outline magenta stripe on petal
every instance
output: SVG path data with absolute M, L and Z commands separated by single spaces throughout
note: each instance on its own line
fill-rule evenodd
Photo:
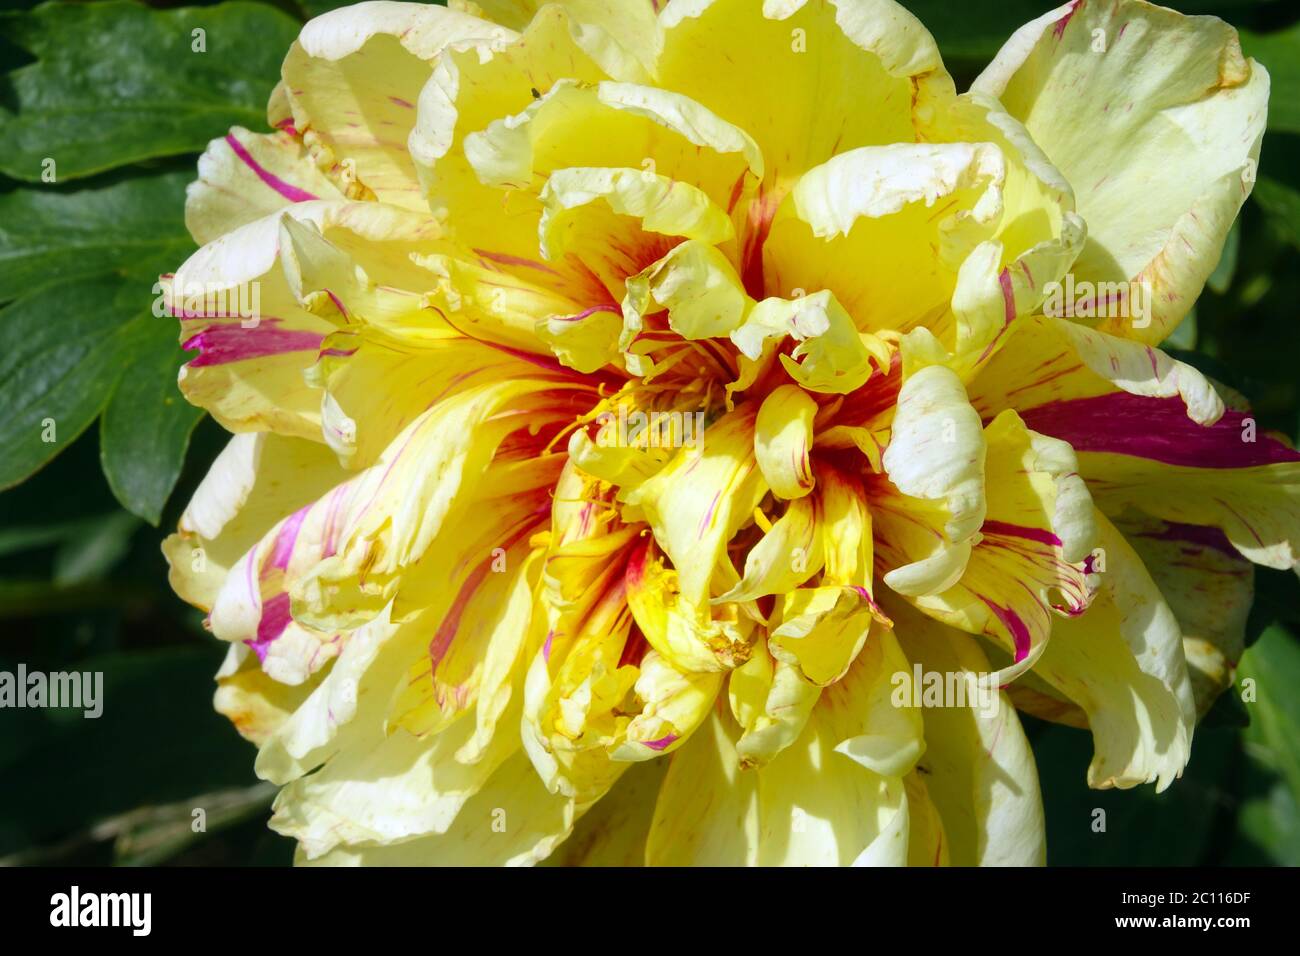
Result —
M 672 744 L 678 739 L 678 735 L 671 734 L 664 737 L 651 741 L 642 741 L 643 745 L 655 751 L 662 751 Z
M 315 200 L 319 198 L 313 194 L 288 183 L 264 168 L 255 160 L 244 146 L 231 134 L 227 134 L 225 140 L 235 154 L 268 186 L 293 203 Z
M 992 520 L 987 520 L 981 528 L 981 533 L 1009 537 L 1017 537 L 1056 547 L 1061 546 L 1062 542 L 1058 536 L 1047 530 L 1018 525 L 1011 523 Z
M 254 328 L 243 328 L 237 323 L 219 324 L 213 325 L 186 340 L 181 347 L 187 351 L 198 350 L 199 354 L 187 364 L 192 368 L 214 366 L 282 353 L 318 350 L 324 336 L 319 333 L 303 330 L 291 330 L 278 327 L 278 321 L 264 319 Z
M 884 618 L 886 617 L 883 610 L 865 587 L 857 585 L 849 585 L 868 605 L 874 612 Z
M 1082 4 L 1083 0 L 1073 0 L 1067 13 L 1059 20 L 1055 24 L 1052 31 L 1055 38 L 1059 40 L 1063 35 L 1066 28 L 1078 9 Z
M 1255 441 L 1244 441 L 1246 413 L 1228 410 L 1215 425 L 1199 425 L 1188 417 L 1181 397 L 1149 398 L 1122 393 L 1054 402 L 1019 412 L 1029 428 L 1068 442 L 1076 451 L 1119 454 L 1150 459 L 1172 465 L 1207 468 L 1240 468 L 1299 461 L 1300 454 L 1262 432 L 1254 435 Z
M 270 567 L 282 570 L 287 568 L 302 524 L 311 506 L 306 505 L 287 518 L 281 526 L 276 538 Z
M 428 649 L 432 672 L 436 672 L 459 630 L 462 617 L 469 602 L 475 595 L 490 571 L 494 556 L 488 555 L 468 575 L 430 641 Z M 530 516 L 501 542 L 501 547 L 507 551 L 527 534 L 531 533 L 538 523 L 538 516 Z M 549 508 L 541 512 L 549 515 Z
M 1010 324 L 1016 316 L 1016 311 L 1013 288 L 1008 268 L 1004 268 L 999 275 L 999 280 L 1004 302 L 1004 316 L 1005 324 Z
M 708 509 L 700 521 L 697 531 L 697 539 L 702 538 L 705 534 L 711 523 L 720 499 L 720 491 L 714 494 Z
M 621 315 L 621 310 L 619 306 L 604 304 L 590 307 L 576 314 L 559 316 L 554 317 L 555 321 L 568 322 L 576 322 L 589 317 L 598 312 L 604 312 L 617 315 Z
M 1032 639 L 1028 629 L 1024 622 L 1018 614 L 1008 608 L 1004 608 L 985 598 L 981 598 L 994 614 L 1010 633 L 1014 642 L 1015 652 L 1014 660 L 1017 664 L 1026 658 L 1032 645 Z
M 1167 522 L 1165 528 L 1159 532 L 1139 532 L 1136 536 L 1154 540 L 1162 540 L 1186 543 L 1217 551 L 1234 558 L 1240 558 L 1239 552 L 1233 547 L 1225 533 L 1219 527 Z
M 346 319 L 350 318 L 349 312 L 338 297 L 331 290 L 325 289 L 326 293 L 340 314 Z
M 479 563 L 463 583 L 446 614 L 435 631 L 428 647 L 428 652 L 431 663 L 431 671 L 436 672 L 440 663 L 447 653 L 460 626 L 461 619 L 467 605 L 488 575 L 493 558 L 489 556 Z
M 281 636 L 291 621 L 289 593 L 279 593 L 264 603 L 258 625 L 256 639 L 244 641 L 257 655 L 260 660 L 264 661 L 270 645 Z
M 481 257 L 497 264 L 508 265 L 532 269 L 558 276 L 561 275 L 556 270 L 536 260 L 474 247 L 473 252 Z

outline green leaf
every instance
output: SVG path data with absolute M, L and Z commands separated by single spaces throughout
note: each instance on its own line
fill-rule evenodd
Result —
M 201 413 L 184 401 L 174 383 L 180 355 L 171 318 L 156 318 L 149 309 L 147 280 L 103 276 L 76 280 L 60 287 L 48 286 L 0 310 L 0 404 L 9 412 L 0 423 L 0 443 L 8 452 L 0 462 L 0 487 L 8 487 L 30 476 L 81 434 L 107 407 L 100 454 L 111 488 L 125 507 L 155 524 L 179 473 L 189 436 Z
M 1268 128 L 1275 131 L 1300 132 L 1300 22 L 1286 29 L 1272 33 L 1259 34 L 1244 30 L 1240 31 L 1241 42 L 1244 53 L 1256 59 L 1264 65 L 1270 77 Z
M 1300 686 L 1300 643 L 1284 626 L 1273 626 L 1244 654 L 1238 670 L 1238 688 L 1245 691 L 1244 681 L 1254 681 L 1255 701 L 1246 698 L 1246 706 L 1253 718 L 1245 739 L 1251 755 L 1276 772 L 1290 787 L 1293 797 L 1300 801 L 1300 699 L 1296 698 L 1295 689 Z
M 1228 865 L 1269 865 L 1300 866 L 1300 809 L 1288 786 L 1277 775 L 1251 756 L 1247 754 L 1244 759 L 1242 793 L 1236 820 L 1236 831 L 1232 836 L 1230 850 L 1224 862 Z
M 285 13 L 263 3 L 236 3 L 158 11 L 124 0 L 90 4 L 50 3 L 29 12 L 0 15 L 6 35 L 38 60 L 9 74 L 17 110 L 0 123 L 0 138 L 6 145 L 0 156 L 0 171 L 19 180 L 38 182 L 53 159 L 56 182 L 91 174 L 132 162 L 199 151 L 212 138 L 224 134 L 231 125 L 265 126 L 265 102 L 278 77 L 282 59 L 298 32 L 299 24 Z
M 298 0 L 297 4 L 303 11 L 306 19 L 312 19 L 331 10 L 350 5 L 351 0 Z
M 337 8 L 353 5 L 356 0 L 296 0 L 294 5 L 302 10 L 304 19 L 310 20 Z M 430 0 L 432 5 L 446 6 L 446 0 Z
M 1300 679 L 1300 642 L 1283 626 L 1270 627 L 1259 641 L 1243 656 L 1238 675 L 1238 686 L 1228 693 L 1236 697 L 1244 692 L 1246 679 L 1253 682 L 1254 699 L 1244 703 L 1254 718 L 1244 735 L 1245 761 L 1242 798 L 1237 819 L 1237 828 L 1228 862 L 1235 865 L 1268 863 L 1291 866 L 1300 865 L 1300 706 L 1293 691 Z
M 7 412 L 0 422 L 0 446 L 7 452 L 0 460 L 0 489 L 27 478 L 81 434 L 99 415 L 121 375 L 125 356 L 121 339 L 135 312 L 105 314 L 105 302 L 111 302 L 119 292 L 119 282 L 111 276 L 77 280 L 61 287 L 48 286 L 0 310 L 0 404 Z
M 158 273 L 177 267 L 194 248 L 182 221 L 187 172 L 153 174 L 73 191 L 44 187 L 16 190 L 0 197 L 0 299 L 22 296 L 0 313 L 0 398 L 11 414 L 0 425 L 0 441 L 12 450 L 0 464 L 0 488 L 25 480 L 102 415 L 101 462 L 111 488 L 125 508 L 155 524 L 181 469 L 191 432 L 203 413 L 185 401 L 176 387 L 176 372 L 183 359 L 175 323 L 169 316 L 154 316 Z
M 86 520 L 64 521 L 53 524 L 46 524 L 0 529 L 0 557 L 46 548 L 75 538 L 85 533 L 98 518 Z
M 181 802 L 160 807 L 145 807 L 118 818 L 112 832 L 114 836 L 114 864 L 120 866 L 144 866 L 155 865 L 172 858 L 192 846 L 247 821 L 268 816 L 277 788 L 266 781 L 251 786 L 197 795 Z M 204 811 L 204 828 L 196 833 L 194 828 L 196 808 Z M 96 831 L 101 832 L 106 828 L 99 826 Z
M 178 344 L 175 324 L 170 320 L 149 319 L 148 336 L 134 355 L 131 373 L 122 378 L 108 402 L 100 426 L 101 460 L 104 473 L 115 496 L 127 509 L 156 525 L 169 495 L 181 471 L 191 435 L 204 412 L 186 401 L 176 385 L 177 369 L 186 357 Z
M 28 618 L 45 614 L 64 614 L 81 611 L 109 609 L 139 613 L 156 603 L 157 597 L 151 590 L 137 586 L 126 587 L 120 582 L 92 582 L 64 587 L 44 579 L 24 579 L 12 580 L 0 579 L 0 619 Z M 8 635 L 0 632 L 0 643 Z
M 1052 9 L 1052 5 L 1034 0 L 965 0 L 960 4 L 954 4 L 949 0 L 902 0 L 903 5 L 918 17 L 934 36 L 945 59 L 988 62 L 1016 29 Z
M 186 184 L 196 177 L 192 169 L 170 173 L 154 174 L 71 190 L 47 186 L 17 189 L 0 196 L 0 301 L 16 298 L 51 284 L 63 284 L 73 279 L 132 271 L 139 274 L 158 273 L 177 266 L 195 248 L 182 221 Z

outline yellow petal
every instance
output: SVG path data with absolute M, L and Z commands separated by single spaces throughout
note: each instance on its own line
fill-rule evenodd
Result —
M 1034 758 L 1015 711 L 1003 692 L 991 697 L 991 710 L 974 706 L 923 707 L 926 751 L 919 764 L 930 797 L 941 816 L 953 864 L 963 866 L 1031 866 L 1045 863 L 1044 816 Z M 990 666 L 974 640 L 893 603 L 888 607 L 907 657 L 922 664 L 924 672 L 966 674 L 976 679 L 988 679 Z
M 562 168 L 596 166 L 642 168 L 700 188 L 719 204 L 726 204 L 747 170 L 756 177 L 762 177 L 763 160 L 754 141 L 742 131 L 686 96 L 648 86 L 607 81 L 591 86 L 563 79 L 518 114 L 494 120 L 485 130 L 467 135 L 465 153 L 484 184 L 525 189 L 537 187 L 551 173 Z
M 316 865 L 358 865 L 403 867 L 426 866 L 504 866 L 532 865 L 546 858 L 572 831 L 576 813 L 572 799 L 547 792 L 523 753 L 518 751 L 493 774 L 487 783 L 466 801 L 447 832 L 385 845 L 356 844 L 339 846 L 315 859 L 301 857 L 294 862 Z
M 654 866 L 727 866 L 754 865 L 758 856 L 758 819 L 757 775 L 739 770 L 735 748 L 739 731 L 716 709 L 708 720 L 674 756 L 660 790 L 646 844 L 646 864 Z M 701 808 L 698 798 L 703 789 L 711 795 L 707 805 Z
M 1034 672 L 1084 708 L 1092 728 L 1095 754 L 1087 773 L 1090 787 L 1127 787 L 1155 781 L 1157 791 L 1164 790 L 1182 771 L 1189 757 L 1195 710 L 1178 622 L 1136 554 L 1104 517 L 1098 515 L 1099 544 L 1105 556 L 1100 588 L 1085 615 L 1056 621 L 1050 641 Z
M 810 493 L 814 484 L 809 452 L 813 443 L 813 422 L 818 405 L 798 386 L 781 386 L 769 394 L 762 403 L 755 424 L 755 456 L 766 482 L 777 497 L 796 500 Z
M 705 432 L 700 448 L 682 448 L 666 466 L 638 488 L 627 500 L 642 508 L 658 542 L 677 569 L 683 598 L 690 604 L 701 605 L 709 598 L 709 580 L 731 537 L 751 519 L 751 514 L 767 490 L 753 454 L 753 438 L 756 410 L 750 404 L 739 407 L 711 424 Z
M 821 685 L 832 683 L 844 675 L 867 640 L 873 618 L 871 604 L 864 591 L 849 587 L 798 588 L 784 594 L 781 601 L 779 623 L 770 633 L 769 648 L 774 656 L 794 665 L 808 681 Z
M 353 162 L 356 177 L 383 202 L 415 209 L 425 209 L 416 173 L 406 150 L 406 139 L 415 124 L 415 104 L 432 71 L 431 62 L 448 46 L 500 45 L 514 37 L 514 32 L 460 12 L 428 5 L 381 1 L 369 5 L 333 10 L 309 22 L 290 51 L 282 69 L 296 126 L 328 149 L 337 162 Z
M 1232 684 L 1234 668 L 1244 652 L 1247 620 L 1254 596 L 1254 570 L 1217 528 L 1161 522 L 1132 512 L 1116 523 L 1176 617 L 1183 639 L 1183 647 L 1198 712 L 1202 716 L 1222 691 Z
M 728 217 L 698 188 L 640 169 L 577 168 L 561 169 L 550 176 L 540 195 L 543 211 L 538 227 L 542 254 L 547 260 L 559 259 L 568 249 L 578 256 L 621 299 L 619 272 L 623 275 L 639 272 L 642 266 L 637 259 L 649 256 L 663 237 L 680 237 L 715 244 L 731 238 L 735 231 Z M 637 225 L 621 224 L 614 217 L 632 219 Z
M 832 468 L 822 469 L 822 481 L 820 489 L 820 507 L 825 528 L 822 539 L 825 552 L 825 568 L 822 582 L 829 585 L 844 585 L 863 588 L 870 594 L 874 572 L 872 523 L 862 487 L 850 477 Z
M 974 406 L 987 417 L 1009 407 L 1022 411 L 1079 399 L 1113 395 L 1116 391 L 1147 398 L 1180 398 L 1188 418 L 1200 424 L 1213 425 L 1223 415 L 1224 406 L 1213 386 L 1201 372 L 1153 347 L 1091 329 L 1058 317 L 1036 316 L 1018 321 L 1007 336 L 1007 343 L 967 386 Z
M 721 686 L 723 676 L 720 672 L 704 673 L 682 673 L 652 650 L 643 657 L 634 690 L 636 702 L 642 709 L 625 727 L 623 740 L 614 746 L 610 756 L 616 760 L 642 761 L 653 759 L 680 746 L 707 717 Z
M 864 145 L 914 139 L 913 117 L 952 96 L 952 82 L 943 69 L 937 46 L 925 28 L 901 6 L 888 0 L 847 0 L 834 4 L 789 4 L 780 9 L 741 0 L 679 0 L 663 11 L 664 49 L 659 68 L 661 86 L 686 91 L 710 109 L 751 133 L 768 160 L 767 179 L 777 188 L 838 152 Z M 864 96 L 882 107 L 865 113 L 858 106 Z M 841 79 L 828 87 L 823 78 L 832 74 Z
M 337 183 L 319 169 L 301 138 L 283 130 L 268 134 L 256 134 L 236 125 L 226 136 L 211 141 L 198 162 L 199 178 L 187 188 L 185 217 L 187 229 L 198 243 L 205 244 L 241 226 L 275 212 L 295 202 L 315 200 L 341 200 L 347 197 Z
M 1242 56 L 1236 32 L 1219 19 L 1188 16 L 1135 0 L 1114 3 L 1082 2 L 1061 7 L 1020 28 L 975 82 L 974 89 L 997 96 L 1074 185 L 1079 211 L 1089 224 L 1089 239 L 1073 269 L 1076 280 L 1092 282 L 1146 282 L 1152 293 L 1144 315 L 1110 316 L 1100 324 L 1106 331 L 1154 344 L 1165 338 L 1188 312 L 1219 258 L 1228 230 L 1252 186 L 1265 124 L 1269 79 L 1262 66 Z M 1130 213 L 1135 207 L 1144 210 L 1139 224 Z
M 998 416 L 985 430 L 988 453 L 986 466 L 987 518 L 958 583 L 943 592 L 912 597 L 917 606 L 937 619 L 971 633 L 989 635 L 1014 655 L 1014 664 L 1000 673 L 1001 684 L 1031 667 L 1046 646 L 1055 613 L 1070 614 L 1084 610 L 1091 596 L 1083 562 L 1092 547 L 1095 529 L 1088 506 L 1088 495 L 1068 445 L 1029 432 L 1013 411 Z M 877 544 L 887 556 L 894 543 L 883 537 Z
M 689 240 L 676 246 L 664 257 L 626 282 L 627 294 L 623 302 L 623 311 L 625 319 L 624 348 L 631 344 L 632 337 L 641 330 L 643 315 L 667 309 L 669 327 L 685 340 L 726 336 L 740 325 L 751 303 L 728 260 L 719 250 L 705 242 Z
M 791 502 L 784 513 L 747 555 L 743 577 L 734 587 L 713 599 L 713 603 L 752 601 L 765 595 L 785 593 L 799 586 L 821 569 L 823 558 L 823 532 L 816 507 L 809 498 L 800 498 Z
M 917 144 L 910 141 L 844 151 L 801 176 L 788 201 L 775 215 L 764 253 L 764 275 L 775 289 L 829 289 L 864 329 L 908 328 L 943 308 L 951 295 L 958 265 L 977 240 L 992 237 L 1000 215 L 1005 166 L 1000 150 L 988 143 Z
M 321 444 L 264 433 L 246 433 L 232 437 L 194 493 L 179 522 L 178 531 L 162 543 L 169 566 L 169 582 L 180 597 L 206 611 L 210 611 L 226 574 L 276 523 L 325 494 L 347 477 L 327 447 Z
M 694 605 L 681 598 L 678 571 L 663 566 L 662 558 L 647 546 L 634 554 L 628 566 L 626 578 L 628 603 L 637 624 L 650 645 L 678 669 L 687 672 L 707 672 L 728 669 L 747 659 L 750 652 L 750 635 L 753 629 L 752 622 L 738 613 L 734 603 L 728 602 L 713 610 L 706 606 Z
M 544 862 L 543 866 L 631 867 L 644 865 L 646 841 L 661 783 L 668 768 L 668 760 L 656 760 L 635 765 L 622 775 L 609 792 L 578 820 L 570 837 Z
M 747 769 L 762 766 L 795 741 L 801 734 L 822 692 L 821 687 L 803 678 L 796 667 L 784 661 L 775 659 L 768 653 L 765 645 L 757 646 L 750 660 L 732 672 L 728 682 L 729 700 L 733 714 L 744 730 L 735 746 L 740 768 Z
M 467 0 L 451 0 L 451 7 L 463 6 L 513 29 L 522 29 L 538 14 L 555 13 L 567 26 L 573 41 L 598 62 L 612 76 L 631 79 L 654 74 L 657 59 L 662 42 L 661 32 L 652 8 L 648 10 L 640 6 L 630 7 L 615 0 Z
M 883 367 L 888 367 L 889 359 L 884 344 L 872 336 L 859 334 L 851 317 L 828 290 L 794 299 L 768 298 L 758 303 L 730 336 L 741 352 L 753 361 L 764 355 L 767 342 L 772 339 L 779 341 L 788 335 L 798 343 L 790 355 L 780 354 L 782 364 L 793 379 L 805 388 L 823 393 L 846 394 L 859 389 L 872 373 L 872 357 Z

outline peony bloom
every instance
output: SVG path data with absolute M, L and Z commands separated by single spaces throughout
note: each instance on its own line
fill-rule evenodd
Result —
M 439 6 L 371 1 L 312 20 L 288 54 L 269 107 L 270 135 L 235 128 L 204 153 L 186 210 L 200 249 L 168 282 L 188 350 L 180 387 L 234 434 L 166 544 L 173 584 L 230 646 L 215 703 L 258 748 L 257 774 L 282 786 L 271 826 L 298 841 L 300 860 L 325 863 L 1028 864 L 1044 860 L 1043 815 L 1034 762 L 1017 711 L 1092 730 L 1092 787 L 1168 786 L 1185 768 L 1197 717 L 1231 681 L 1252 592 L 1252 562 L 1285 569 L 1300 561 L 1300 457 L 1198 372 L 1155 348 L 1192 308 L 1251 184 L 1265 121 L 1268 78 L 1225 24 L 1130 0 L 1076 0 L 1019 29 L 967 94 L 958 95 L 928 31 L 893 0 L 481 0 Z

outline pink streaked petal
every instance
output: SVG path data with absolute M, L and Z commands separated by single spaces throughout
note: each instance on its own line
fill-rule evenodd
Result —
M 1226 534 L 1219 527 L 1171 522 L 1165 522 L 1165 528 L 1159 532 L 1151 531 L 1139 532 L 1137 536 L 1150 539 L 1181 542 L 1203 548 L 1208 548 L 1233 558 L 1241 557 L 1231 544 Z
M 275 595 L 264 603 L 258 625 L 256 638 L 244 641 L 257 655 L 260 661 L 264 661 L 271 644 L 281 636 L 292 620 L 290 609 L 290 597 L 286 592 Z
M 318 196 L 286 182 L 260 165 L 242 144 L 231 134 L 227 134 L 225 140 L 237 157 L 256 174 L 261 181 L 292 203 L 316 200 Z
M 559 272 L 539 261 L 522 257 L 482 249 L 474 248 L 473 252 L 482 258 L 494 263 L 532 269 L 556 276 L 560 276 Z
M 271 558 L 270 567 L 282 570 L 287 568 L 302 524 L 312 505 L 307 505 L 286 519 L 277 533 Z
M 290 352 L 317 351 L 324 337 L 321 333 L 280 328 L 278 320 L 263 319 L 255 328 L 243 328 L 239 323 L 215 324 L 187 339 L 181 347 L 188 351 L 198 350 L 200 354 L 188 363 L 188 367 L 195 368 L 221 365 Z
M 1028 428 L 1068 442 L 1076 451 L 1118 454 L 1149 459 L 1170 465 L 1207 468 L 1241 468 L 1300 461 L 1300 454 L 1280 441 L 1261 432 L 1254 441 L 1243 441 L 1243 425 L 1251 415 L 1229 409 L 1215 425 L 1199 425 L 1188 418 L 1185 404 L 1180 397 L 1150 398 L 1121 393 L 1047 403 L 1020 413 Z
M 1062 543 L 1059 537 L 1048 530 L 1022 526 L 1011 523 L 993 520 L 987 520 L 981 528 L 981 533 L 985 535 L 996 535 L 1020 538 L 1056 547 L 1061 547 Z
M 1015 648 L 1014 663 L 1019 663 L 1027 657 L 1031 649 L 1032 643 L 1032 638 L 1028 628 L 1018 613 L 1008 608 L 1003 607 L 986 598 L 981 598 L 1001 623 L 1005 626 L 1012 636 Z

